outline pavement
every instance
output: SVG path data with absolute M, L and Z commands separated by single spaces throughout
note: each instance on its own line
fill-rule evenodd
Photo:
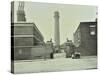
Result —
M 95 56 L 86 56 L 82 57 L 79 59 L 64 58 L 47 59 L 45 61 L 44 59 L 32 60 L 27 60 L 15 61 L 14 64 L 14 72 L 17 73 L 32 73 L 36 72 L 34 73 L 39 72 L 47 72 L 62 71 L 66 71 L 77 70 L 81 70 L 96 69 L 97 67 L 97 57 Z

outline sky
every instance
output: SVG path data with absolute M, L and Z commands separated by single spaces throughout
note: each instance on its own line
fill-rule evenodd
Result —
M 67 37 L 68 39 L 73 41 L 73 34 L 76 30 L 80 23 L 80 22 L 95 21 L 96 17 L 97 17 L 96 12 L 97 14 L 97 6 L 80 5 L 62 4 L 58 4 L 48 3 L 43 3 L 29 2 L 25 2 L 25 6 L 24 9 L 26 17 L 27 22 L 31 22 L 35 23 L 35 24 L 38 28 L 44 37 L 44 40 L 45 42 L 51 39 L 51 37 L 54 43 L 54 12 L 57 11 L 59 12 L 59 16 L 60 16 L 59 20 L 60 24 L 59 23 L 60 35 L 60 44 L 64 43 L 66 41 Z M 17 16 L 18 2 L 15 2 L 14 11 L 14 22 L 17 22 Z

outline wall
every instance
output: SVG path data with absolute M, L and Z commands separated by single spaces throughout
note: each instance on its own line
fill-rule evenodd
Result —
M 74 39 L 78 39 L 73 41 L 75 41 L 76 48 L 77 46 L 76 51 L 78 51 L 82 54 L 80 55 L 97 55 L 97 28 L 96 29 L 96 35 L 90 35 L 90 25 L 96 25 L 96 27 L 97 27 L 97 23 L 95 22 L 81 22 L 78 29 L 81 31 L 76 30 L 76 33 L 74 35 Z M 77 34 L 80 33 L 80 38 L 78 38 Z M 77 40 L 80 39 L 80 41 Z M 78 31 L 78 32 L 77 33 L 77 31 Z
M 42 59 L 50 58 L 50 54 L 54 51 L 50 48 L 46 48 L 45 46 L 33 46 L 35 47 L 31 48 L 31 58 L 33 59 L 37 59 L 44 58 Z

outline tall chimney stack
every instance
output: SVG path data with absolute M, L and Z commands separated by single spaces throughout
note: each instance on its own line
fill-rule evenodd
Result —
M 24 2 L 22 1 L 20 1 L 18 6 L 17 15 L 17 21 L 20 22 L 18 21 L 22 22 L 20 21 L 24 22 L 26 21 L 26 19 L 24 9 Z

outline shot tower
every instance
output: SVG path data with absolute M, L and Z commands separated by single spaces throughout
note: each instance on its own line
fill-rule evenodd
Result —
M 54 14 L 55 25 L 54 26 L 54 35 L 55 47 L 56 52 L 60 52 L 60 38 L 59 25 L 59 12 L 57 11 L 55 11 Z

